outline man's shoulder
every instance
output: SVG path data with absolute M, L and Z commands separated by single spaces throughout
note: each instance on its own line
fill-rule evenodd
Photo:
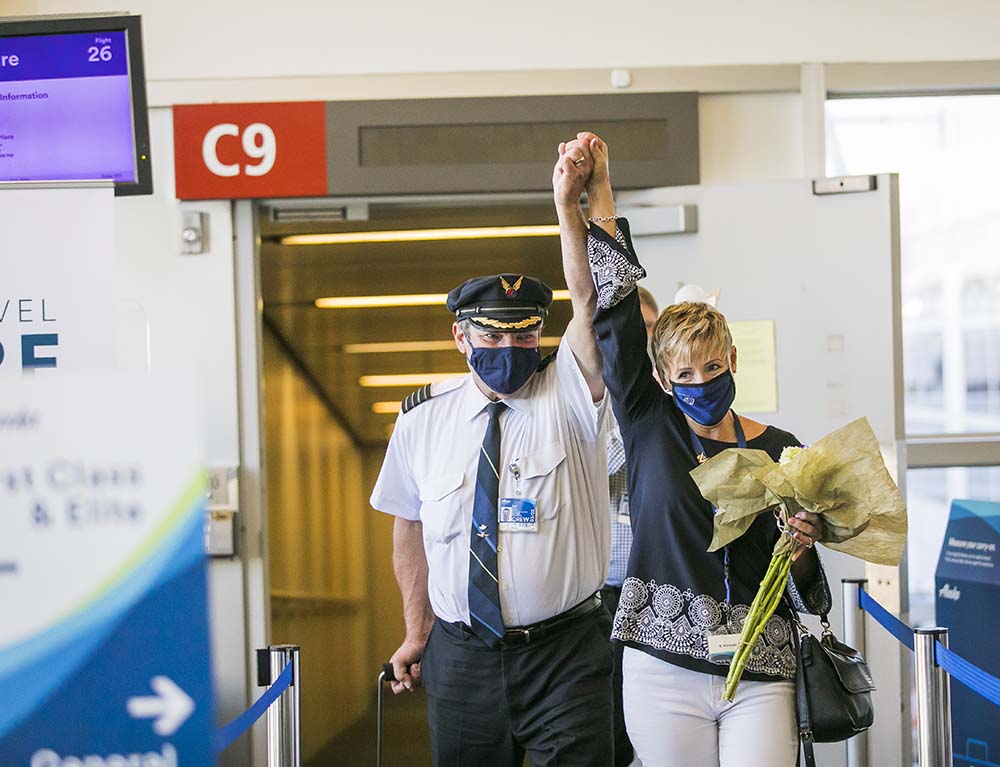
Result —
M 465 380 L 464 376 L 431 384 L 426 384 L 408 395 L 401 403 L 401 415 L 407 415 L 420 406 L 433 401 L 436 405 L 460 389 Z

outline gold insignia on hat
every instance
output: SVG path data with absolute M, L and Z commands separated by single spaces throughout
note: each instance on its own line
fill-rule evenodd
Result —
M 475 324 L 485 325 L 503 330 L 515 330 L 528 327 L 541 321 L 543 317 L 535 315 L 516 322 L 508 322 L 486 317 L 474 317 Z
M 514 298 L 519 290 L 523 281 L 524 277 L 523 275 L 518 278 L 513 285 L 507 282 L 501 274 L 500 279 L 502 286 L 506 293 L 507 297 Z

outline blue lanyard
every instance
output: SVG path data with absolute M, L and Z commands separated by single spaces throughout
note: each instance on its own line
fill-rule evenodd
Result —
M 725 546 L 724 551 L 724 579 L 726 596 L 725 600 L 727 606 L 731 606 L 730 556 L 729 546 Z M 703 444 L 695 432 L 689 428 L 690 439 L 697 459 L 699 463 L 707 459 Z M 747 444 L 744 432 L 739 418 L 735 412 L 731 410 L 738 448 L 746 448 Z M 718 512 L 713 505 L 713 514 Z

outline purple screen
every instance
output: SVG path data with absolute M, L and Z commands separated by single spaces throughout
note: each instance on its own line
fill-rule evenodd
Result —
M 124 31 L 0 38 L 0 181 L 110 179 L 120 182 L 136 182 L 135 156 L 126 35 Z

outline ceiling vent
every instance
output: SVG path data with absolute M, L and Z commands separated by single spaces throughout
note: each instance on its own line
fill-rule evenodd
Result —
M 347 221 L 347 211 L 346 206 L 338 205 L 314 205 L 306 207 L 292 206 L 273 207 L 269 208 L 269 220 L 273 223 L 317 223 Z

